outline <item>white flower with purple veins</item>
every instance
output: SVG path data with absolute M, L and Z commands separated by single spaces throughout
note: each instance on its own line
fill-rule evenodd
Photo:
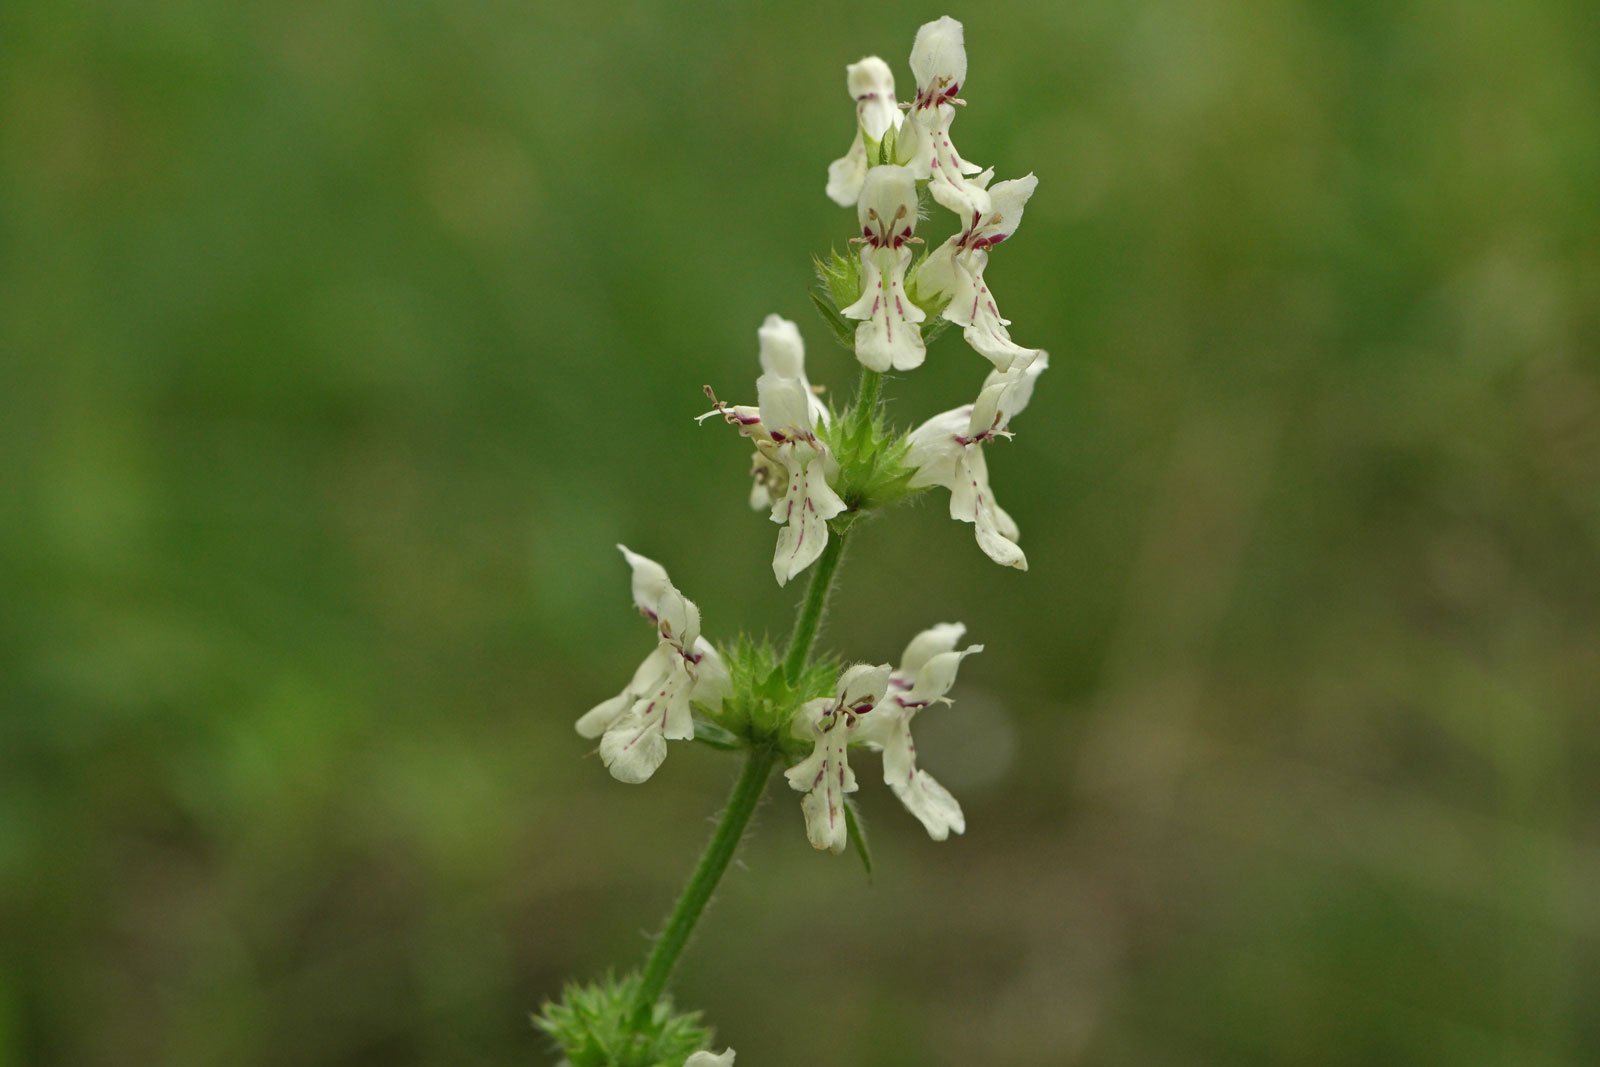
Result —
M 949 301 L 941 316 L 962 327 L 967 343 L 1004 372 L 1019 359 L 1035 359 L 1042 351 L 1017 345 L 1006 330 L 1011 321 L 1002 317 L 983 277 L 990 249 L 1012 236 L 1021 220 L 1025 206 L 1037 186 L 1037 178 L 1032 173 L 1022 178 L 1005 181 L 978 193 L 964 230 L 951 237 L 925 259 L 914 279 L 920 297 L 949 293 Z
M 684 1067 L 734 1067 L 736 1052 L 730 1047 L 720 1054 L 714 1054 L 708 1051 L 698 1051 L 690 1055 L 684 1063 Z
M 960 663 L 966 656 L 982 651 L 983 645 L 973 645 L 956 652 L 955 647 L 966 631 L 962 624 L 945 622 L 920 633 L 908 644 L 898 668 L 890 675 L 885 699 L 862 731 L 865 741 L 882 750 L 885 782 L 934 839 L 943 841 L 952 833 L 965 832 L 964 816 L 957 800 L 927 772 L 917 768 L 915 746 L 910 733 L 911 722 L 920 711 L 935 702 L 950 703 L 946 695 L 955 682 Z
M 731 690 L 731 679 L 718 653 L 700 633 L 699 609 L 674 587 L 661 565 L 618 545 L 632 570 L 632 595 L 637 608 L 658 628 L 658 646 L 647 656 L 621 693 L 591 709 L 576 722 L 577 733 L 587 738 L 599 737 L 601 760 L 616 779 L 635 785 L 648 779 L 664 760 L 667 740 L 687 740 L 695 736 L 691 705 L 698 702 L 716 710 Z
M 911 487 L 943 486 L 951 491 L 950 514 L 955 520 L 973 523 L 978 544 L 989 557 L 1002 565 L 1027 570 L 1026 556 L 1016 542 L 1021 535 L 1015 522 L 995 501 L 989 483 L 984 446 L 997 437 L 1010 437 L 1009 420 L 1028 405 L 1037 377 L 1048 365 L 1048 356 L 1042 352 L 1030 360 L 1016 360 L 1008 371 L 994 371 L 987 377 L 976 403 L 936 415 L 910 433 L 907 463 L 917 469 L 909 483 Z
M 984 182 L 970 179 L 984 168 L 963 160 L 954 146 L 949 133 L 956 107 L 965 103 L 956 96 L 966 81 L 967 65 L 962 24 L 947 16 L 921 26 L 914 41 L 910 62 L 918 91 L 896 143 L 896 156 L 910 167 L 918 179 L 929 179 L 929 192 L 938 202 L 965 218 L 977 207 Z
M 887 664 L 877 666 L 858 664 L 847 669 L 840 678 L 836 696 L 809 701 L 798 710 L 790 728 L 796 737 L 814 742 L 813 754 L 785 771 L 791 787 L 806 794 L 801 803 L 809 840 L 816 849 L 842 853 L 848 839 L 844 797 L 859 787 L 847 760 L 847 749 L 861 725 L 884 698 L 891 670 Z
M 851 240 L 862 245 L 860 255 L 863 290 L 859 299 L 839 312 L 845 317 L 860 321 L 855 334 L 856 356 L 862 364 L 873 371 L 908 370 L 921 365 L 926 353 L 919 325 L 926 317 L 905 292 L 906 273 L 912 259 L 911 245 L 919 241 L 913 236 L 917 219 L 917 196 L 913 172 L 902 166 L 887 164 L 869 169 L 857 205 L 862 235 Z
M 841 207 L 849 207 L 856 203 L 869 168 L 886 133 L 899 127 L 902 118 L 896 99 L 893 73 L 885 62 L 877 56 L 869 56 L 847 67 L 847 90 L 856 103 L 857 127 L 854 139 L 846 155 L 830 164 L 825 192 L 827 196 Z
M 828 482 L 837 476 L 837 463 L 816 432 L 817 426 L 829 423 L 828 411 L 812 390 L 804 373 L 803 344 L 793 322 L 769 315 L 759 332 L 763 373 L 757 382 L 758 406 L 718 404 L 701 419 L 718 414 L 756 444 L 751 502 L 754 508 L 769 508 L 772 521 L 782 524 L 773 561 L 774 575 L 781 586 L 820 557 L 829 537 L 828 520 L 847 510 L 845 504 Z

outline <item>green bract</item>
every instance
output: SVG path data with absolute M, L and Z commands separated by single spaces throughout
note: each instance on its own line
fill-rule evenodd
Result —
M 609 975 L 594 984 L 568 984 L 560 1001 L 547 1002 L 532 1020 L 535 1027 L 549 1035 L 570 1067 L 680 1067 L 689 1055 L 710 1045 L 713 1031 L 699 1023 L 700 1012 L 674 1013 L 670 997 L 662 996 L 642 1020 L 634 1016 L 633 1005 L 641 981 L 637 972 L 618 979 Z
M 789 734 L 789 722 L 803 702 L 831 694 L 838 672 L 837 660 L 825 658 L 808 665 L 792 685 L 785 679 L 780 656 L 769 643 L 742 636 L 724 654 L 732 679 L 732 694 L 724 703 L 714 722 L 731 737 L 750 745 L 771 745 L 785 751 L 803 751 L 803 747 Z
M 854 404 L 822 431 L 821 436 L 840 465 L 835 489 L 851 509 L 833 520 L 834 529 L 842 533 L 867 511 L 893 504 L 918 491 L 908 485 L 916 470 L 906 462 L 909 443 L 903 434 L 889 426 L 881 409 L 874 400 Z

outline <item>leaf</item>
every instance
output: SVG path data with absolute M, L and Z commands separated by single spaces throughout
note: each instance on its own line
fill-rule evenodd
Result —
M 853 353 L 855 345 L 854 334 L 855 326 L 846 322 L 827 298 L 814 288 L 809 295 L 819 312 L 832 330 L 836 341 Z
M 869 882 L 871 882 L 873 873 L 873 864 L 870 848 L 864 828 L 864 821 L 853 798 L 845 797 L 845 813 L 848 833 L 852 846 L 862 863 Z

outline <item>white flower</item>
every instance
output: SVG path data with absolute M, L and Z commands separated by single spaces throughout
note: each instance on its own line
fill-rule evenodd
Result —
M 917 178 L 930 180 L 929 190 L 936 200 L 965 218 L 978 207 L 984 184 L 968 178 L 984 169 L 960 158 L 949 133 L 957 105 L 964 103 L 956 96 L 966 81 L 967 67 L 962 24 L 947 16 L 921 26 L 914 42 L 910 62 L 918 85 L 908 122 L 904 122 L 896 144 L 897 159 L 908 164 Z
M 1026 348 L 1013 342 L 1006 328 L 1010 321 L 1001 316 L 983 277 L 990 249 L 1012 236 L 1021 220 L 1025 206 L 1037 186 L 1037 178 L 1031 174 L 979 191 L 963 231 L 955 235 L 929 255 L 917 272 L 915 283 L 920 297 L 948 293 L 951 297 L 941 317 L 963 327 L 967 343 L 1003 371 L 1009 369 L 1018 358 L 1037 358 L 1041 350 Z
M 954 684 L 961 659 L 983 650 L 983 645 L 972 645 L 958 652 L 954 648 L 966 631 L 960 623 L 944 623 L 922 632 L 908 644 L 898 668 L 891 674 L 881 712 L 868 720 L 862 737 L 883 752 L 884 779 L 907 809 L 922 822 L 933 840 L 945 840 L 952 831 L 958 834 L 965 832 L 964 814 L 955 798 L 929 774 L 916 766 L 915 747 L 910 731 L 911 722 L 918 712 L 933 702 L 950 702 L 945 695 Z
M 938 414 L 910 433 L 907 462 L 918 470 L 909 483 L 910 487 L 943 486 L 951 491 L 950 517 L 974 524 L 977 543 L 990 558 L 1003 565 L 1027 570 L 1026 556 L 1016 543 L 1020 535 L 1014 520 L 995 502 L 989 482 L 983 445 L 999 436 L 1009 437 L 1009 420 L 1026 407 L 1039 374 L 1048 366 L 1048 356 L 1042 352 L 1028 361 L 1016 360 L 1007 371 L 991 371 L 975 403 Z
M 812 754 L 785 772 L 791 787 L 806 794 L 802 801 L 808 839 L 815 849 L 842 852 L 848 839 L 843 797 L 859 787 L 847 761 L 847 749 L 861 722 L 883 700 L 891 670 L 887 664 L 877 666 L 858 664 L 847 669 L 839 680 L 836 697 L 809 701 L 798 710 L 790 728 L 796 737 L 815 742 Z
M 907 370 L 921 365 L 926 354 L 918 326 L 926 317 L 905 292 L 905 276 L 913 255 L 908 245 L 916 242 L 917 200 L 914 176 L 906 167 L 888 164 L 872 168 L 867 174 L 857 206 L 862 236 L 853 240 L 863 245 L 860 253 L 863 289 L 860 299 L 839 312 L 846 318 L 862 320 L 855 333 L 857 359 L 874 371 Z
M 733 1067 L 736 1053 L 731 1047 L 720 1054 L 714 1054 L 708 1051 L 698 1051 L 690 1055 L 684 1063 L 684 1067 Z
M 716 710 L 731 690 L 731 679 L 717 651 L 700 633 L 699 609 L 674 587 L 661 565 L 618 545 L 632 570 L 632 593 L 637 608 L 658 628 L 658 646 L 646 657 L 622 692 L 594 707 L 576 722 L 577 733 L 587 738 L 599 737 L 601 759 L 616 779 L 635 785 L 649 779 L 665 758 L 667 740 L 690 740 L 695 734 L 690 704 L 696 701 Z
M 816 432 L 818 424 L 828 424 L 828 411 L 812 390 L 804 374 L 803 345 L 794 323 L 773 314 L 766 319 L 759 333 L 763 373 L 757 382 L 758 407 L 726 405 L 709 392 L 716 407 L 699 418 L 703 419 L 718 414 L 752 440 L 757 450 L 752 470 L 754 481 L 750 499 L 753 508 L 769 508 L 772 521 L 782 524 L 772 565 L 776 579 L 781 586 L 820 557 L 829 537 L 828 521 L 847 508 L 828 481 L 837 476 L 837 463 Z
M 926 107 L 955 99 L 966 79 L 967 61 L 964 44 L 964 28 L 960 22 L 947 15 L 918 27 L 909 62 L 918 86 L 916 106 Z
M 803 340 L 795 323 L 776 314 L 769 314 L 758 329 L 759 359 L 763 372 L 797 380 L 806 395 L 810 427 L 814 427 L 819 422 L 826 425 L 830 418 L 828 409 L 811 385 L 805 373 Z
M 847 90 L 856 102 L 857 128 L 854 139 L 846 155 L 830 164 L 825 192 L 835 202 L 844 208 L 855 204 L 871 163 L 870 154 L 875 153 L 886 132 L 899 127 L 901 117 L 895 94 L 894 76 L 888 65 L 878 56 L 869 56 L 847 67 Z

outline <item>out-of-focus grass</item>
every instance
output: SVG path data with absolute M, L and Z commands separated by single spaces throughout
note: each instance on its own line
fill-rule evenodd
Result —
M 0 700 L 0 1064 L 538 1063 L 526 1013 L 563 980 L 636 958 L 688 866 L 733 768 L 684 745 L 645 789 L 616 786 L 570 731 L 573 717 L 618 686 L 649 643 L 628 607 L 617 539 L 666 562 L 717 636 L 786 627 L 791 603 L 768 579 L 772 526 L 743 508 L 745 450 L 719 427 L 693 425 L 703 381 L 735 400 L 753 396 L 754 328 L 769 310 L 796 317 L 812 343 L 811 378 L 846 390 L 854 371 L 807 309 L 809 258 L 853 229 L 820 194 L 824 167 L 849 141 L 842 64 L 879 51 L 899 70 L 922 11 L 717 5 L 83 5 L 14 0 L 0 14 Z M 1600 800 L 1590 768 L 1600 754 L 1600 133 L 1600 59 L 1585 4 L 1094 3 L 1000 4 L 965 12 L 973 66 L 958 140 L 968 157 L 1042 179 L 1024 226 L 989 271 L 1020 341 L 1051 348 L 1054 366 L 992 466 L 998 493 L 1023 526 L 1032 572 L 998 572 L 935 501 L 873 523 L 852 550 L 827 642 L 853 657 L 887 659 L 923 624 L 961 617 L 989 650 L 964 668 L 956 707 L 921 720 L 923 760 L 967 803 L 969 835 L 934 846 L 862 769 L 880 875 L 810 853 L 792 797 L 775 795 L 678 982 L 751 1064 L 1589 1064 L 1600 1058 Z M 969 395 L 985 367 L 951 335 L 890 392 L 907 424 Z

